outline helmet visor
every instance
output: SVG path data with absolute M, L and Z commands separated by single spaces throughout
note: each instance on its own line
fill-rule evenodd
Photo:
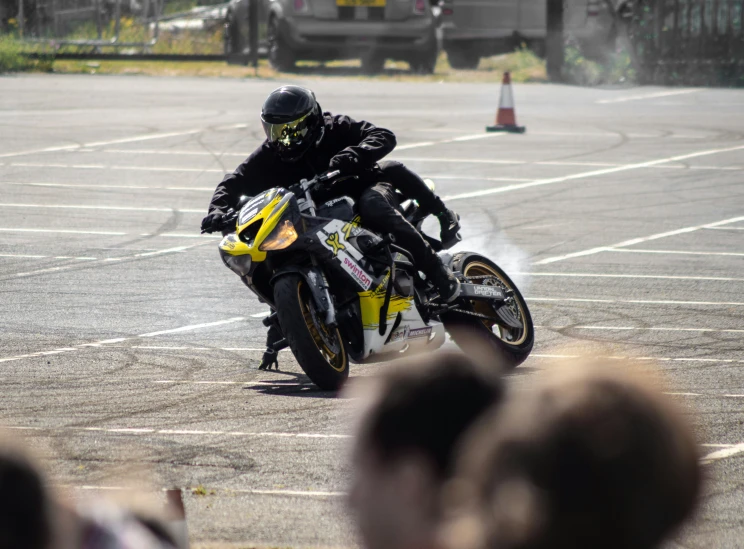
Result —
M 311 112 L 294 121 L 286 123 L 272 123 L 262 120 L 263 128 L 270 143 L 275 144 L 284 149 L 290 150 L 303 144 L 306 139 L 310 139 L 313 112 Z

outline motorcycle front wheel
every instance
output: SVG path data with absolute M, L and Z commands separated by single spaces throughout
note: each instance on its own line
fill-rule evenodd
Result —
M 470 283 L 496 286 L 512 294 L 504 306 L 504 313 L 519 324 L 521 328 L 513 328 L 493 319 L 499 316 L 488 301 L 462 300 L 458 308 L 463 312 L 452 312 L 442 315 L 441 319 L 452 338 L 463 350 L 474 336 L 478 338 L 483 337 L 508 368 L 514 368 L 526 360 L 534 346 L 534 328 L 532 319 L 526 303 L 518 288 L 503 270 L 486 257 L 473 253 L 462 253 L 455 256 L 451 265 L 453 270 L 461 272 Z
M 294 355 L 300 366 L 314 384 L 323 390 L 332 391 L 339 390 L 349 375 L 349 358 L 338 328 L 330 328 L 326 326 L 324 320 L 314 304 L 311 293 L 304 278 L 295 274 L 288 274 L 278 279 L 274 286 L 274 301 L 280 326 Z

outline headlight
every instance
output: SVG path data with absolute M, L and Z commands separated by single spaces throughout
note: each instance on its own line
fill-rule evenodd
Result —
M 238 275 L 242 277 L 248 275 L 250 271 L 252 263 L 251 255 L 245 255 L 233 256 L 222 252 L 221 256 L 225 265 Z
M 259 250 L 264 251 L 272 251 L 285 249 L 298 239 L 298 234 L 294 226 L 291 221 L 285 220 L 277 225 L 263 242 L 259 245 Z

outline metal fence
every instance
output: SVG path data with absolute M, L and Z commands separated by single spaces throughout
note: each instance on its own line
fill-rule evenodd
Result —
M 700 85 L 744 85 L 744 0 L 639 0 L 634 3 L 632 11 L 629 15 L 628 33 L 640 70 L 639 79 L 644 83 Z
M 150 53 L 154 50 L 162 53 L 191 55 L 221 53 L 223 48 L 221 35 L 226 5 L 209 0 L 200 0 L 207 5 L 179 11 L 182 6 L 190 6 L 191 2 L 180 0 L 11 0 L 17 4 L 17 18 L 18 32 L 24 41 L 49 44 L 58 50 L 113 52 L 126 48 L 129 52 Z

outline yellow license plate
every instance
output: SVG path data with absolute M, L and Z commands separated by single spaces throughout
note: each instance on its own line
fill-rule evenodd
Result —
M 337 6 L 342 7 L 386 7 L 386 0 L 336 0 Z

